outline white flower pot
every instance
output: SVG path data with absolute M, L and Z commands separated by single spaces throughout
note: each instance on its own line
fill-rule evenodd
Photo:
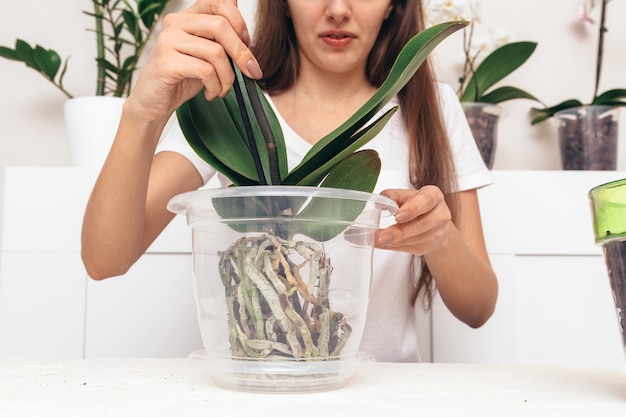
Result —
M 66 102 L 65 109 L 66 125 L 69 139 L 72 166 L 83 167 L 101 167 L 110 149 L 117 130 L 125 98 L 102 96 L 86 96 L 71 99 Z

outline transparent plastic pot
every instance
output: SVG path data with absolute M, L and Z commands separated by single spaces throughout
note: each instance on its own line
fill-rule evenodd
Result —
M 372 271 L 372 258 L 375 234 L 381 217 L 395 213 L 397 206 L 391 199 L 375 194 L 331 188 L 279 186 L 255 186 L 200 190 L 175 196 L 168 204 L 168 209 L 185 217 L 192 230 L 193 276 L 198 315 L 204 350 L 192 355 L 207 365 L 210 376 L 220 385 L 230 389 L 250 391 L 305 392 L 340 388 L 360 368 L 373 362 L 372 356 L 359 350 L 365 323 Z
M 554 114 L 558 129 L 559 144 L 562 166 L 563 170 L 615 170 L 617 165 L 618 132 L 620 108 L 615 106 L 601 105 L 586 105 L 562 110 Z

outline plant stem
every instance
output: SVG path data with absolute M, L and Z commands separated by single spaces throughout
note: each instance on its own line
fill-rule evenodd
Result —
M 251 155 L 253 159 L 257 173 L 258 179 L 260 185 L 265 185 L 267 184 L 264 173 L 258 150 L 252 129 L 249 116 L 243 96 L 241 87 L 237 78 L 233 85 L 233 87 L 240 113 L 241 113 L 245 131 L 250 149 Z M 231 63 L 234 69 L 234 64 L 231 60 Z
M 276 142 L 261 103 L 256 86 L 255 82 L 243 74 L 242 74 L 247 92 L 256 118 L 264 138 L 266 144 L 268 155 L 268 159 L 270 170 L 270 179 L 272 185 L 280 185 L 281 181 L 278 164 L 278 156 Z
M 120 37 L 120 32 L 115 29 L 120 24 L 119 20 L 123 20 L 120 13 L 116 19 L 114 12 L 116 11 L 117 3 L 113 3 L 113 5 L 108 4 L 106 8 L 107 17 L 106 20 L 110 27 L 111 35 L 111 39 L 113 42 L 113 46 L 112 50 L 115 61 L 115 67 L 117 70 L 115 74 L 115 86 L 113 89 L 113 97 L 123 97 L 126 87 L 123 74 L 124 72 L 122 69 L 121 50 L 123 43 Z
M 603 57 L 603 53 L 604 37 L 607 30 L 605 25 L 606 15 L 606 8 L 608 0 L 602 0 L 601 11 L 601 15 L 599 27 L 599 34 L 597 55 L 595 85 L 592 103 L 597 98 L 598 94 L 601 73 Z
M 102 10 L 97 0 L 92 0 L 94 5 L 95 22 L 96 30 L 97 56 L 98 61 L 97 68 L 97 81 L 96 96 L 103 96 L 105 93 L 105 83 L 106 73 L 104 65 L 100 62 L 105 58 L 104 34 L 102 20 Z

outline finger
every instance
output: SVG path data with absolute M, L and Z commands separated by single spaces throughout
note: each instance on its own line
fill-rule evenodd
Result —
M 440 228 L 434 228 L 422 230 L 417 233 L 414 230 L 409 233 L 398 226 L 396 226 L 378 231 L 376 235 L 376 248 L 402 251 L 411 253 L 418 256 L 429 252 L 440 243 L 445 236 L 445 230 Z
M 225 51 L 218 43 L 194 36 L 187 35 L 185 40 L 176 44 L 176 52 L 184 56 L 195 59 L 195 62 L 185 58 L 185 63 L 193 65 L 185 73 L 193 77 L 201 80 L 212 97 L 220 96 L 223 97 L 227 95 L 231 88 L 235 80 L 235 76 Z
M 207 17 L 209 20 L 203 20 L 202 24 L 191 29 L 193 34 L 215 40 L 223 46 L 227 53 L 244 74 L 251 78 L 258 79 L 262 77 L 262 73 L 259 65 L 252 53 L 248 47 L 250 38 L 246 23 L 237 7 L 237 2 L 232 0 L 223 0 L 219 1 L 199 1 L 188 9 L 188 13 Z
M 393 200 L 400 206 L 401 206 L 409 200 L 415 195 L 418 190 L 398 189 L 387 189 L 383 191 L 382 190 L 381 195 L 385 196 Z
M 399 208 L 395 216 L 397 223 L 405 223 L 413 220 L 436 209 L 441 204 L 445 204 L 445 199 L 443 194 L 439 188 L 435 186 L 430 186 L 426 185 L 418 190 L 386 190 L 382 193 L 398 202 Z

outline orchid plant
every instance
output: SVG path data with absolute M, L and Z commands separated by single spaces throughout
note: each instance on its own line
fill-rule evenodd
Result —
M 450 34 L 464 27 L 467 23 L 463 21 L 453 21 L 434 26 L 419 33 L 405 45 L 386 79 L 376 92 L 350 119 L 316 143 L 301 163 L 290 172 L 286 172 L 286 153 L 279 124 L 269 104 L 254 82 L 246 78 L 236 67 L 237 81 L 227 98 L 207 101 L 201 92 L 178 109 L 177 116 L 187 140 L 198 155 L 237 185 L 292 185 L 340 187 L 372 192 L 376 179 L 367 174 L 370 167 L 344 163 L 345 159 L 354 157 L 355 152 L 375 136 L 398 108 L 393 108 L 372 123 L 367 124 L 377 112 L 403 88 L 434 48 Z M 335 169 L 355 169 L 357 166 L 364 171 L 335 173 Z M 361 157 L 378 159 L 378 156 L 366 151 Z M 207 113 L 216 116 L 206 117 Z M 370 179 L 363 184 L 365 177 Z
M 355 200 L 344 201 L 320 197 L 269 196 L 263 195 L 254 199 L 256 222 L 228 222 L 229 227 L 240 232 L 253 232 L 249 239 L 237 239 L 219 254 L 219 275 L 225 287 L 230 344 L 232 357 L 259 358 L 327 359 L 338 357 L 351 334 L 352 329 L 347 316 L 331 308 L 329 295 L 332 267 L 322 244 L 340 234 L 363 210 L 365 203 Z M 288 171 L 286 149 L 281 127 L 269 103 L 257 84 L 246 76 L 234 65 L 236 80 L 228 96 L 207 101 L 202 91 L 177 109 L 178 120 L 188 142 L 200 157 L 232 181 L 234 186 L 273 186 L 284 185 L 334 188 L 373 192 L 382 164 L 375 150 L 360 150 L 377 135 L 397 110 L 396 105 L 371 121 L 406 84 L 436 46 L 449 35 L 465 26 L 466 22 L 457 21 L 440 24 L 422 31 L 409 41 L 401 51 L 387 77 L 371 98 L 350 118 L 335 130 L 319 140 L 296 167 Z M 238 196 L 213 200 L 212 204 L 221 218 L 245 218 L 249 216 Z M 319 218 L 313 214 L 336 213 L 334 224 L 297 220 Z M 301 279 L 299 269 L 307 264 L 311 266 L 306 279 Z M 283 227 L 278 218 L 288 218 L 290 227 Z M 264 313 L 262 305 L 269 305 L 269 313 Z M 275 255 L 275 261 L 269 258 L 270 251 Z M 262 350 L 254 349 L 260 342 Z M 310 241 L 295 236 L 307 236 Z M 277 329 L 276 320 L 282 320 Z
M 588 105 L 604 105 L 617 107 L 626 106 L 626 89 L 612 89 L 599 93 L 599 88 L 602 70 L 604 49 L 604 38 L 608 30 L 606 26 L 607 7 L 611 0 L 600 0 L 599 23 L 596 23 L 596 19 L 593 16 L 597 9 L 598 0 L 586 0 L 580 14 L 580 22 L 585 26 L 592 26 L 597 25 L 598 35 L 598 45 L 596 55 L 595 83 L 592 98 Z M 558 112 L 564 110 L 576 107 L 584 106 L 583 102 L 577 99 L 569 99 L 551 107 L 535 108 L 532 110 L 536 114 L 531 123 L 534 125 L 552 117 Z
M 463 19 L 471 22 L 463 31 L 463 62 L 457 93 L 461 102 L 478 102 L 495 104 L 514 99 L 527 99 L 539 101 L 536 97 L 521 89 L 511 86 L 504 86 L 494 89 L 492 87 L 517 69 L 528 60 L 536 48 L 537 42 L 519 41 L 514 41 L 514 35 L 505 31 L 494 32 L 486 29 L 482 24 L 482 20 L 479 13 L 481 5 L 477 0 L 429 0 L 427 6 L 428 19 L 432 25 L 451 19 Z

